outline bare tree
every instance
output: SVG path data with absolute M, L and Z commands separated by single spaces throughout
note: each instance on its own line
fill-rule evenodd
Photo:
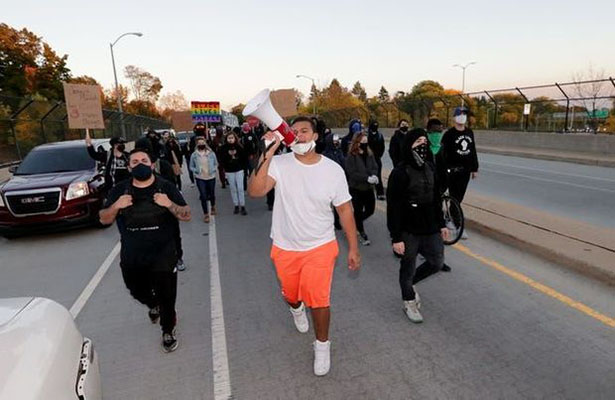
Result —
M 189 105 L 184 95 L 181 91 L 178 90 L 173 93 L 168 93 L 162 96 L 158 103 L 159 110 L 163 110 L 182 111 L 189 110 Z
M 606 99 L 600 99 L 602 93 L 604 89 L 606 76 L 604 69 L 595 69 L 591 63 L 586 71 L 578 71 L 574 73 L 572 79 L 574 83 L 575 92 L 586 111 L 590 128 L 595 133 L 599 124 L 597 116 L 596 109 L 604 107 Z
M 131 81 L 132 91 L 137 101 L 145 101 L 154 104 L 158 99 L 161 90 L 163 86 L 159 78 L 154 76 L 150 73 L 138 67 L 131 65 L 125 67 L 124 72 L 125 77 Z

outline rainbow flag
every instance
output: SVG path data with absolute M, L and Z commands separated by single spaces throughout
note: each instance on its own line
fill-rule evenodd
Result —
M 198 101 L 191 101 L 191 110 L 192 120 L 194 123 L 201 122 L 221 122 L 221 116 L 220 103 L 213 101 L 204 102 Z

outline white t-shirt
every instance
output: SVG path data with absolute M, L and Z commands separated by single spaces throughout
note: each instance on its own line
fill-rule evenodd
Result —
M 299 251 L 307 251 L 327 243 L 335 239 L 335 234 L 333 225 L 334 221 L 332 206 L 338 206 L 351 200 L 345 174 L 343 170 L 338 164 L 324 156 L 315 164 L 310 165 L 304 164 L 297 160 L 293 152 L 281 155 L 274 156 L 269 167 L 268 175 L 276 181 L 275 188 L 275 199 L 272 220 L 271 236 L 274 245 L 284 250 Z

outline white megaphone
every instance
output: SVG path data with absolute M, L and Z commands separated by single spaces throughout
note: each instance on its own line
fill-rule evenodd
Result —
M 296 137 L 290 127 L 282 118 L 274 108 L 271 102 L 269 89 L 264 89 L 249 101 L 242 112 L 243 116 L 254 116 L 264 123 L 283 141 L 285 145 L 289 147 L 295 143 Z M 266 148 L 270 145 L 269 141 L 266 141 Z

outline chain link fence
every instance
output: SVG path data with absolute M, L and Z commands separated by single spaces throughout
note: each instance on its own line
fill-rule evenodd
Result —
M 611 78 L 604 79 L 492 90 L 463 93 L 447 94 L 434 92 L 418 96 L 403 93 L 388 102 L 371 103 L 361 106 L 320 112 L 319 116 L 330 127 L 345 127 L 351 119 L 357 118 L 364 122 L 377 121 L 381 127 L 395 128 L 401 118 L 410 120 L 414 126 L 424 127 L 429 118 L 438 118 L 447 126 L 452 125 L 452 114 L 455 108 L 464 105 L 471 111 L 469 123 L 472 128 L 477 129 L 572 133 L 580 132 L 603 133 L 615 133 L 615 80 Z
M 43 143 L 68 140 L 83 139 L 85 134 L 85 130 L 69 129 L 65 104 L 61 102 L 53 102 L 0 95 L 0 167 L 22 159 L 34 147 Z M 170 127 L 169 122 L 144 116 L 123 113 L 123 121 L 128 141 L 134 140 L 140 137 L 147 128 L 158 129 L 165 129 Z M 103 117 L 105 121 L 105 130 L 89 130 L 92 138 L 106 138 L 116 136 L 121 136 L 122 117 L 118 111 L 103 109 Z

